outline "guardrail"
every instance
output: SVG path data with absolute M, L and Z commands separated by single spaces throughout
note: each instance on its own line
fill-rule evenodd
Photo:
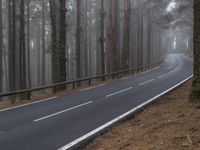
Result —
M 71 84 L 73 89 L 75 89 L 78 87 L 76 86 L 82 83 L 87 81 L 89 86 L 92 84 L 92 80 L 101 79 L 101 81 L 105 81 L 107 78 L 111 77 L 113 80 L 118 78 L 121 74 L 125 75 L 138 73 L 144 71 L 148 70 L 155 67 L 156 66 L 158 66 L 162 61 L 160 62 L 152 65 L 148 65 L 144 67 L 142 67 L 132 68 L 116 72 L 112 73 L 110 73 L 103 75 L 97 76 L 86 78 L 75 80 L 70 81 L 62 82 L 55 84 L 44 86 L 36 88 L 27 89 L 15 91 L 13 91 L 5 93 L 0 93 L 0 98 L 4 97 L 13 96 L 17 95 L 26 94 L 26 96 L 27 100 L 31 100 L 31 93 L 33 92 L 40 91 L 48 89 L 53 89 L 53 93 L 55 94 L 57 90 L 56 89 L 61 86 L 66 86 Z

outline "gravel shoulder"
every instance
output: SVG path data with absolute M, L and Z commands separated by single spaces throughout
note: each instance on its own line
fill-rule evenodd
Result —
M 192 104 L 188 103 L 188 98 L 191 87 L 191 80 L 179 88 L 172 92 L 162 97 L 159 101 L 148 107 L 138 114 L 132 119 L 125 122 L 117 125 L 104 134 L 98 137 L 86 146 L 85 150 L 200 150 L 200 104 Z

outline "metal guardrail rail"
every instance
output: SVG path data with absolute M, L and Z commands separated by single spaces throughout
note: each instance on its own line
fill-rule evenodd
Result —
M 118 78 L 119 76 L 119 75 L 123 74 L 125 75 L 137 73 L 148 70 L 149 69 L 153 68 L 161 63 L 162 61 L 160 62 L 152 65 L 148 65 L 144 67 L 142 67 L 132 68 L 116 72 L 112 73 L 110 73 L 103 75 L 97 76 L 86 78 L 75 80 L 63 82 L 58 83 L 40 87 L 27 89 L 15 91 L 13 91 L 5 93 L 0 93 L 0 98 L 4 97 L 13 96 L 17 95 L 26 94 L 27 98 L 27 100 L 31 100 L 31 93 L 33 92 L 40 91 L 48 89 L 53 89 L 53 93 L 55 94 L 56 93 L 56 89 L 61 86 L 66 86 L 71 84 L 74 90 L 75 89 L 76 89 L 78 84 L 80 84 L 87 81 L 89 86 L 92 84 L 92 80 L 99 79 L 101 79 L 101 81 L 105 81 L 107 78 L 111 77 L 113 80 Z

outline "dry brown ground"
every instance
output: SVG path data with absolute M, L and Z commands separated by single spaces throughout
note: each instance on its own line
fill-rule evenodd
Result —
M 191 80 L 184 85 L 173 92 L 161 98 L 161 100 L 150 106 L 140 113 L 133 119 L 121 124 L 114 127 L 109 131 L 100 137 L 97 138 L 91 143 L 86 147 L 86 150 L 200 150 L 200 105 L 196 104 L 188 104 L 188 97 L 191 86 Z

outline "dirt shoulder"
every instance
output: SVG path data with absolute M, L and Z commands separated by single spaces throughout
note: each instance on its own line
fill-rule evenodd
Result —
M 189 104 L 188 101 L 189 92 L 191 87 L 191 80 L 181 87 L 166 96 L 162 97 L 160 101 L 148 107 L 142 112 L 138 114 L 135 118 L 124 123 L 118 125 L 100 137 L 97 138 L 91 143 L 86 147 L 86 150 L 200 150 L 200 107 L 198 107 L 198 104 Z

